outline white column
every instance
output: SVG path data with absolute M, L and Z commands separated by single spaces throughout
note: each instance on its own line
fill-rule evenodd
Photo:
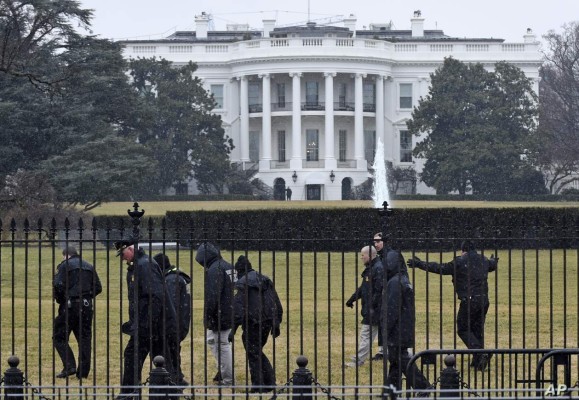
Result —
M 355 136 L 354 145 L 355 143 L 354 154 L 358 169 L 363 169 L 367 167 L 366 162 L 364 159 L 364 142 L 363 119 L 363 79 L 366 74 L 356 74 L 355 77 Z
M 301 73 L 290 73 L 292 80 L 292 155 L 290 161 L 290 168 L 293 170 L 301 170 L 302 166 L 301 145 L 301 94 L 300 90 L 301 84 Z
M 260 170 L 270 170 L 270 164 L 272 151 L 271 146 L 272 139 L 271 124 L 271 105 L 270 74 L 263 74 L 259 76 L 262 78 L 262 104 L 263 102 L 262 111 L 262 155 L 260 158 Z
M 242 76 L 238 79 L 240 79 L 240 147 L 240 158 L 241 162 L 249 162 L 249 121 L 248 98 L 248 81 L 247 76 Z
M 380 139 L 385 146 L 384 117 L 385 119 L 384 110 L 384 75 L 377 75 L 376 78 L 376 131 L 377 139 Z
M 336 75 L 336 73 L 325 73 L 325 150 L 325 169 L 333 169 L 337 167 L 335 156 L 335 148 L 334 139 L 335 135 L 334 128 L 334 108 L 333 104 L 334 102 L 333 79 Z

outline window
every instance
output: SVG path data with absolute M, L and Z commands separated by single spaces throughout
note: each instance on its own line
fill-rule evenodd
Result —
M 281 130 L 279 131 L 278 132 L 278 161 L 282 162 L 286 161 L 286 134 L 285 130 Z
M 405 130 L 406 131 L 400 131 L 400 162 L 412 162 L 412 137 L 409 132 Z
M 340 109 L 345 109 L 347 105 L 347 84 L 345 83 L 339 83 L 338 88 L 338 100 Z
M 374 83 L 370 82 L 365 82 L 363 85 L 363 110 L 366 112 L 375 112 L 376 107 L 375 106 L 375 102 L 376 98 L 375 93 L 375 87 Z
M 260 89 L 260 88 L 259 84 L 255 83 L 250 83 L 248 86 L 248 98 L 249 112 L 261 112 L 262 110 L 259 93 Z
M 338 150 L 339 156 L 339 161 L 346 161 L 347 153 L 347 131 L 345 130 L 339 130 L 339 152 Z
M 285 108 L 286 104 L 285 85 L 285 83 L 278 83 L 277 86 L 277 106 L 280 108 Z
M 317 107 L 318 105 L 318 82 L 306 82 L 306 107 Z
M 319 161 L 319 137 L 318 130 L 314 129 L 306 129 L 306 161 Z
M 257 131 L 250 131 L 249 134 L 249 157 L 251 162 L 258 162 L 259 160 L 260 148 L 260 133 Z
M 365 147 L 364 145 L 365 153 L 365 158 L 369 163 L 373 163 L 374 161 L 375 152 L 376 146 L 376 138 L 375 131 L 365 130 L 364 133 L 364 141 Z
M 412 84 L 400 84 L 400 107 L 401 109 L 405 109 L 412 108 Z
M 223 108 L 224 100 L 224 86 L 219 84 L 220 85 L 214 84 L 216 85 L 210 85 L 210 92 L 211 92 L 216 103 L 216 107 L 217 109 L 221 109 Z

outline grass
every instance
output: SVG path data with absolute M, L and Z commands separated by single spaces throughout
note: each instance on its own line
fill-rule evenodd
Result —
M 274 343 L 270 339 L 265 350 L 275 364 L 278 384 L 287 382 L 296 366 L 295 359 L 302 353 L 310 359 L 308 367 L 321 385 L 381 385 L 383 372 L 381 363 L 368 363 L 357 370 L 343 369 L 342 365 L 356 352 L 359 317 L 359 309 L 347 309 L 343 304 L 357 286 L 362 268 L 355 253 L 314 253 L 250 252 L 249 257 L 257 270 L 260 265 L 263 273 L 273 278 L 284 307 L 282 334 Z M 491 306 L 486 322 L 486 346 L 492 348 L 579 347 L 579 339 L 577 251 L 548 250 L 532 251 L 499 251 L 500 268 L 489 276 Z M 21 357 L 20 367 L 32 383 L 46 385 L 63 384 L 63 380 L 55 380 L 54 375 L 60 371 L 61 365 L 51 344 L 52 324 L 55 310 L 51 295 L 51 281 L 58 257 L 54 258 L 51 249 L 46 247 L 12 248 L 0 247 L 0 360 L 5 361 L 12 353 Z M 96 266 L 104 288 L 96 303 L 94 336 L 97 344 L 93 352 L 95 366 L 88 382 L 100 385 L 119 385 L 122 353 L 128 337 L 120 333 L 120 324 L 127 319 L 125 268 L 113 252 L 100 249 L 85 253 L 85 258 Z M 456 335 L 454 325 L 456 302 L 450 278 L 412 269 L 411 275 L 416 295 L 416 350 L 465 347 Z M 173 250 L 167 254 L 181 269 L 192 275 L 193 325 L 190 334 L 182 345 L 182 367 L 188 381 L 196 385 L 210 384 L 216 368 L 205 344 L 202 320 L 203 304 L 203 269 L 193 261 L 195 252 L 182 248 L 178 256 Z M 246 382 L 245 354 L 239 332 L 234 345 L 236 379 L 240 385 Z M 478 382 L 493 387 L 501 386 L 496 369 L 482 379 Z M 452 254 L 429 254 L 431 260 L 451 260 Z M 430 381 L 440 374 L 440 369 L 429 369 Z M 223 256 L 233 262 L 238 255 L 228 252 Z M 426 254 L 417 254 L 425 260 Z
M 146 216 L 164 216 L 167 211 L 232 210 L 276 209 L 285 208 L 293 209 L 308 208 L 362 208 L 373 207 L 372 201 L 351 200 L 353 201 L 220 201 L 216 202 L 208 201 L 139 202 L 140 207 L 146 211 Z M 579 207 L 579 202 L 504 202 L 470 201 L 429 201 L 407 200 L 393 200 L 391 206 L 395 208 L 439 208 L 443 207 L 460 208 L 498 208 L 521 207 Z M 133 203 L 127 202 L 111 202 L 105 203 L 90 212 L 96 216 L 122 216 L 127 215 L 127 210 L 132 209 Z

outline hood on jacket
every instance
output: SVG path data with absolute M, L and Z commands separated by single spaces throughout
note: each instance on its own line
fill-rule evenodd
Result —
M 264 292 L 268 287 L 268 280 L 259 274 L 255 270 L 251 270 L 236 281 L 235 286 L 239 289 L 244 289 L 245 287 L 249 287 L 263 290 Z
M 404 259 L 402 255 L 399 251 L 393 250 L 389 250 L 386 254 L 385 267 L 387 276 L 387 280 L 391 279 L 392 277 L 401 272 L 407 275 L 407 267 Z
M 248 259 L 243 255 L 240 255 L 234 267 L 237 274 L 239 278 L 245 275 L 251 271 L 253 271 L 252 265 Z
M 211 264 L 217 260 L 221 259 L 220 250 L 216 246 L 209 242 L 203 243 L 198 247 L 197 252 L 195 259 L 197 262 L 205 268 L 208 268 Z

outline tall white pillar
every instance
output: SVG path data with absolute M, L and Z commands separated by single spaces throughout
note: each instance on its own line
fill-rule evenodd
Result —
M 334 102 L 333 79 L 336 75 L 336 73 L 325 73 L 325 151 L 325 169 L 333 169 L 337 167 L 335 156 L 335 144 L 334 140 L 335 136 L 334 127 Z
M 301 170 L 302 166 L 301 143 L 301 90 L 300 92 L 301 84 L 301 73 L 290 73 L 292 80 L 292 155 L 290 161 L 290 168 L 294 170 Z
M 241 162 L 249 162 L 249 120 L 248 97 L 248 81 L 247 76 L 242 76 L 238 79 L 240 79 L 240 147 L 240 158 Z
M 363 79 L 366 74 L 355 74 L 355 129 L 354 152 L 358 170 L 359 169 L 363 169 L 368 167 L 364 158 L 364 141 L 363 118 Z
M 385 119 L 384 108 L 384 75 L 377 75 L 376 78 L 376 130 L 377 140 L 380 139 L 385 146 L 385 140 L 384 123 Z
M 272 151 L 271 146 L 272 139 L 271 124 L 271 94 L 270 83 L 271 79 L 269 74 L 263 74 L 259 76 L 262 78 L 262 153 L 260 160 L 260 170 L 266 170 L 270 169 L 270 164 Z

